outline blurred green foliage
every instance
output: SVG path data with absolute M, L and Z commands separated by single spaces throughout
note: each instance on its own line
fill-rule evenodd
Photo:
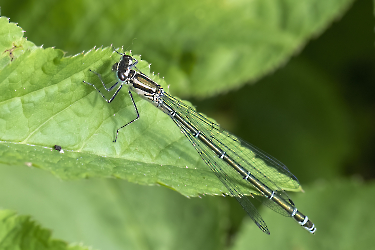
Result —
M 309 235 L 291 220 L 266 212 L 262 214 L 271 231 L 271 236 L 264 240 L 255 225 L 247 223 L 242 209 L 230 199 L 208 198 L 189 200 L 167 189 L 142 187 L 116 180 L 96 180 L 63 182 L 37 169 L 1 165 L 0 184 L 0 207 L 31 215 L 46 227 L 51 228 L 54 236 L 72 242 L 82 242 L 97 249 L 177 249 L 250 249 L 254 248 L 349 249 L 361 242 L 361 248 L 371 248 L 371 236 L 374 232 L 373 195 L 375 133 L 374 98 L 375 68 L 373 22 L 373 8 L 370 1 L 356 1 L 352 6 L 347 1 L 302 1 L 278 1 L 252 1 L 251 5 L 243 1 L 206 1 L 172 2 L 152 1 L 97 2 L 91 1 L 25 1 L 8 1 L 1 3 L 1 15 L 9 17 L 27 31 L 26 36 L 37 45 L 54 46 L 72 55 L 96 46 L 124 46 L 153 64 L 152 71 L 159 72 L 171 86 L 171 92 L 181 97 L 189 97 L 198 110 L 217 120 L 223 127 L 264 150 L 284 162 L 299 179 L 306 192 L 292 197 L 299 208 L 308 215 L 318 228 L 316 235 Z M 254 85 L 245 84 L 254 82 L 266 74 Z M 300 55 L 289 59 L 300 50 Z
M 58 240 L 51 239 L 51 232 L 48 230 L 42 228 L 29 218 L 29 216 L 21 216 L 17 215 L 14 211 L 6 210 L 0 210 L 0 245 L 1 249 L 24 249 L 47 250 L 51 249 L 56 250 L 94 250 L 91 248 L 85 247 L 80 244 L 69 245 L 62 241 Z

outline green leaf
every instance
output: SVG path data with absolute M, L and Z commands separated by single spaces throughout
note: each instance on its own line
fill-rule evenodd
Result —
M 9 19 L 4 17 L 0 17 L 0 70 L 4 68 L 8 64 L 20 55 L 27 49 L 31 50 L 37 47 L 34 44 L 28 41 L 23 37 L 23 33 L 22 29 L 15 24 L 9 22 Z
M 366 183 L 356 180 L 338 180 L 331 182 L 318 182 L 309 188 L 306 188 L 306 194 L 296 194 L 292 197 L 300 210 L 308 216 L 317 228 L 315 236 L 302 229 L 292 218 L 284 218 L 268 210 L 264 211 L 263 217 L 266 221 L 270 229 L 272 240 L 268 237 L 258 233 L 259 229 L 249 220 L 245 223 L 237 239 L 233 250 L 249 249 L 250 246 L 255 249 L 367 249 L 373 248 L 373 241 L 375 217 L 373 215 L 373 211 L 375 204 L 375 200 L 369 197 L 374 197 L 375 193 L 375 187 L 374 183 Z M 249 235 L 258 235 L 252 238 L 249 242 Z
M 97 84 L 101 84 L 98 77 L 88 70 L 92 69 L 102 74 L 105 82 L 112 82 L 116 79 L 110 67 L 119 59 L 120 55 L 111 48 L 93 50 L 70 57 L 64 57 L 61 50 L 36 48 L 32 50 L 28 50 L 10 63 L 0 72 L 0 136 L 1 140 L 0 147 L 1 163 L 12 165 L 20 165 L 33 166 L 48 170 L 62 179 L 70 179 L 92 177 L 115 177 L 142 184 L 158 184 L 166 186 L 187 196 L 196 196 L 203 194 L 220 195 L 228 191 L 201 159 L 193 147 L 170 118 L 147 102 L 135 96 L 141 119 L 120 132 L 118 143 L 112 143 L 116 129 L 135 118 L 135 110 L 125 90 L 121 91 L 115 101 L 108 105 L 92 87 L 82 82 L 84 80 Z M 148 63 L 139 59 L 139 70 L 149 75 Z M 283 185 L 279 185 L 289 190 L 298 190 L 295 183 Z M 62 146 L 65 153 L 62 154 L 52 149 L 56 145 Z M 164 82 L 158 76 L 150 75 L 154 80 L 165 86 Z M 243 191 L 248 194 L 255 191 L 246 185 Z
M 3 249 L 12 250 L 12 249 L 16 250 L 20 249 L 25 250 L 49 250 L 47 249 L 56 250 L 89 250 L 93 248 L 91 248 L 82 246 L 81 244 L 77 245 L 77 244 L 70 245 L 60 240 L 52 239 L 50 231 L 41 227 L 28 216 L 17 215 L 16 212 L 8 210 L 0 210 L 0 248 Z
M 80 242 L 98 249 L 108 250 L 143 249 L 223 249 L 227 226 L 228 206 L 224 201 L 229 198 L 206 197 L 189 199 L 164 187 L 150 187 L 137 185 L 120 180 L 110 179 L 98 179 L 67 181 L 62 181 L 39 169 L 14 166 L 0 166 L 0 206 L 16 209 L 19 213 L 31 215 L 42 224 L 53 230 L 54 236 L 69 242 Z
M 65 1 L 57 2 L 50 0 L 42 3 L 38 1 L 30 1 L 26 4 L 15 8 L 10 4 L 3 6 L 4 14 L 10 7 L 19 21 L 28 31 L 36 43 L 63 48 L 68 51 L 79 51 L 98 45 L 106 45 L 113 44 L 130 48 L 138 54 L 147 55 L 147 60 L 155 64 L 154 72 L 160 72 L 172 84 L 171 91 L 178 96 L 190 96 L 205 97 L 235 89 L 254 81 L 283 65 L 307 43 L 307 41 L 321 33 L 350 6 L 353 0 L 334 0 L 326 1 L 316 0 L 292 1 L 288 0 L 212 1 L 191 0 L 191 1 L 148 0 L 113 2 L 100 1 L 93 4 L 89 1 Z

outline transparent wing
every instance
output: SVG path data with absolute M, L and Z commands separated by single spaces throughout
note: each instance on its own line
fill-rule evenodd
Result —
M 232 159 L 248 171 L 265 185 L 281 196 L 292 205 L 294 204 L 283 189 L 297 189 L 299 185 L 298 179 L 294 176 L 284 164 L 256 147 L 234 136 L 225 130 L 221 129 L 219 125 L 211 121 L 204 116 L 175 98 L 166 93 L 163 95 L 163 101 L 182 117 L 205 135 L 211 142 L 219 147 Z M 235 187 L 234 196 L 245 194 L 239 190 L 238 185 L 251 185 L 244 178 L 223 161 L 217 158 L 215 154 L 196 138 L 192 135 L 188 136 L 189 131 L 183 129 L 181 124 L 177 124 L 183 131 L 195 148 L 200 147 L 202 152 L 201 156 L 214 172 L 221 172 L 225 175 L 230 176 L 230 181 L 228 177 L 218 177 L 228 189 Z M 255 196 L 265 205 L 275 211 L 285 216 L 290 216 L 290 214 L 267 197 L 263 197 Z M 251 208 L 247 213 L 253 212 Z M 246 209 L 239 199 L 240 204 Z M 261 192 L 259 195 L 263 195 Z
M 242 195 L 243 192 L 239 188 L 227 173 L 228 170 L 233 171 L 229 168 L 225 162 L 220 159 L 214 154 L 211 153 L 209 148 L 192 134 L 190 130 L 186 129 L 180 122 L 172 117 L 173 120 L 193 145 L 204 161 L 211 169 L 228 190 L 232 196 L 236 198 L 237 200 L 255 223 L 264 233 L 270 234 L 270 233 L 266 225 L 258 211 L 247 197 Z

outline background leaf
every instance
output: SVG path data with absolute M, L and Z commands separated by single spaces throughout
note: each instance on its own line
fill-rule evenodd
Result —
M 178 96 L 195 96 L 204 97 L 238 88 L 248 82 L 253 81 L 283 64 L 294 54 L 312 37 L 320 33 L 349 7 L 353 0 L 334 0 L 328 1 L 312 0 L 295 2 L 290 0 L 274 1 L 270 0 L 244 1 L 214 1 L 210 0 L 176 1 L 155 1 L 143 0 L 141 1 L 113 1 L 109 2 L 95 1 L 66 1 L 62 2 L 48 1 L 39 6 L 36 1 L 28 1 L 24 9 L 14 11 L 12 15 L 30 34 L 29 38 L 37 44 L 44 44 L 48 46 L 56 46 L 73 54 L 94 46 L 114 44 L 129 47 L 137 54 L 144 54 L 146 61 L 155 62 L 155 72 L 162 72 L 172 86 L 171 91 Z M 3 5 L 4 14 L 10 13 L 11 6 Z
M 91 245 L 99 249 L 159 249 L 163 248 L 172 249 L 222 249 L 225 238 L 224 233 L 228 225 L 227 221 L 219 218 L 225 217 L 228 212 L 227 206 L 219 199 L 208 197 L 201 199 L 188 199 L 166 188 L 141 186 L 114 179 L 95 179 L 75 181 L 60 181 L 46 172 L 33 168 L 0 166 L 0 196 L 1 206 L 13 209 L 25 214 L 30 214 L 44 225 L 53 228 L 55 236 L 70 242 L 82 242 L 86 245 Z M 13 179 L 7 178 L 10 176 L 18 176 Z M 197 228 L 198 223 L 202 226 Z
M 31 220 L 29 216 L 23 216 L 17 215 L 14 211 L 6 210 L 0 210 L 0 245 L 1 249 L 5 249 L 9 250 L 14 249 L 31 249 L 46 250 L 50 249 L 57 250 L 88 250 L 93 248 L 84 247 L 80 244 L 72 245 L 68 246 L 65 242 L 59 240 L 51 239 L 51 232 L 48 230 L 42 228 L 33 221 Z

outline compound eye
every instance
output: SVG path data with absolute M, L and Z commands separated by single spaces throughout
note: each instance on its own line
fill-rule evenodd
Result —
M 126 78 L 125 72 L 123 72 L 119 71 L 118 73 L 118 77 L 120 81 L 125 81 L 127 77 Z
M 124 55 L 122 58 L 123 61 L 127 61 L 129 66 L 130 65 L 133 63 L 133 58 L 132 57 L 128 55 Z

